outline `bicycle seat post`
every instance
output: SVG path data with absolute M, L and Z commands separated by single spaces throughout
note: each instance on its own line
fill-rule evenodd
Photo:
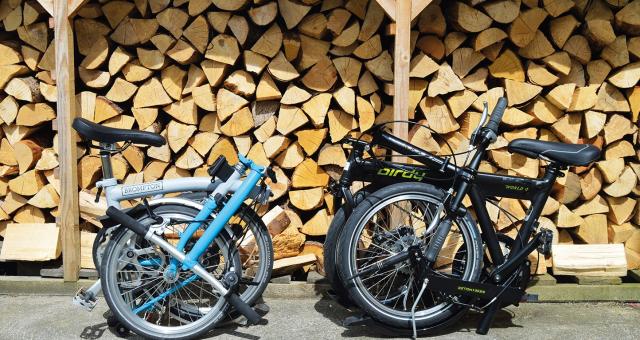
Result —
M 102 165 L 103 179 L 108 179 L 113 178 L 113 172 L 111 160 L 111 154 L 116 151 L 115 144 L 111 143 L 106 143 L 100 142 L 100 156 Z

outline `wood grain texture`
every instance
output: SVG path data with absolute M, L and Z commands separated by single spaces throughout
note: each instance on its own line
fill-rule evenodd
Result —
M 59 214 L 57 222 L 62 234 L 63 268 L 65 281 L 77 281 L 79 277 L 80 261 L 80 240 L 77 171 L 77 158 L 76 135 L 71 126 L 72 122 L 76 115 L 75 104 L 74 40 L 71 22 L 69 18 L 71 8 L 66 1 L 54 1 L 55 25 L 55 34 L 54 41 L 56 48 L 55 60 L 56 64 L 56 79 L 58 88 L 57 107 L 57 120 L 61 192 Z
M 396 16 L 399 20 L 396 21 L 396 30 L 394 46 L 394 102 L 393 121 L 403 121 L 408 120 L 409 86 L 409 78 L 411 54 L 410 46 L 411 24 L 411 2 L 407 0 L 396 0 Z M 408 126 L 406 123 L 398 122 L 393 124 L 393 131 L 396 137 L 406 140 L 408 139 Z

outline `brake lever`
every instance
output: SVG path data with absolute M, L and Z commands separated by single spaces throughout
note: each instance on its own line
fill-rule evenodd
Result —
M 480 122 L 479 121 L 478 125 L 474 131 L 471 136 L 470 142 L 470 146 L 475 145 L 475 141 L 478 134 L 479 134 L 480 130 L 485 124 L 489 113 L 488 102 L 484 101 L 483 104 L 483 110 Z

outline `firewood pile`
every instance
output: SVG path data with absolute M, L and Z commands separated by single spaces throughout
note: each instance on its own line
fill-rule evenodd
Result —
M 18 236 L 17 243 L 24 248 L 23 255 L 19 251 L 9 256 L 13 243 L 3 249 L 1 258 L 10 257 L 19 258 L 29 252 L 36 260 L 49 260 L 61 255 L 57 244 L 58 232 L 54 225 L 46 223 L 55 221 L 59 199 L 59 183 L 57 177 L 57 149 L 53 122 L 56 117 L 55 106 L 57 93 L 53 71 L 55 67 L 55 52 L 53 46 L 53 31 L 49 26 L 49 16 L 36 1 L 9 0 L 0 2 L 0 189 L 0 235 L 3 239 L 7 234 Z M 34 233 L 54 244 L 46 254 L 34 251 L 19 239 L 28 240 Z
M 375 0 L 174 0 L 92 1 L 82 6 L 74 20 L 77 115 L 108 126 L 160 132 L 170 142 L 164 147 L 131 146 L 120 156 L 114 157 L 114 176 L 127 183 L 177 177 L 202 176 L 220 154 L 234 164 L 239 151 L 260 164 L 274 166 L 278 179 L 270 205 L 262 212 L 273 236 L 276 260 L 286 259 L 282 266 L 299 265 L 322 272 L 322 243 L 334 212 L 326 184 L 340 175 L 347 153 L 338 142 L 347 135 L 358 135 L 376 124 L 393 120 L 393 24 Z M 640 101 L 640 1 L 612 0 L 473 0 L 465 1 L 434 1 L 415 19 L 412 27 L 409 117 L 429 126 L 444 138 L 437 138 L 421 127 L 410 128 L 409 141 L 439 155 L 454 152 L 465 151 L 486 100 L 492 108 L 500 96 L 507 96 L 509 103 L 498 142 L 493 147 L 481 171 L 535 177 L 542 173 L 545 162 L 507 152 L 506 144 L 516 138 L 595 144 L 603 150 L 601 160 L 592 167 L 572 168 L 559 181 L 544 210 L 541 225 L 554 231 L 557 243 L 624 243 L 629 268 L 640 268 L 640 216 L 638 204 L 640 170 L 637 127 Z M 0 187 L 4 224 L 52 222 L 58 197 L 55 179 L 56 154 L 50 120 L 54 119 L 55 83 L 51 78 L 52 54 L 47 19 L 33 1 L 1 1 L 0 89 L 2 128 Z M 502 198 L 499 209 L 489 207 L 498 230 L 512 235 L 518 226 L 508 217 L 524 218 L 528 202 Z M 100 175 L 100 161 L 94 150 L 80 149 L 78 164 L 80 190 L 91 190 Z M 88 192 L 81 194 L 81 215 L 89 222 L 98 214 Z M 539 274 L 553 263 L 532 257 Z

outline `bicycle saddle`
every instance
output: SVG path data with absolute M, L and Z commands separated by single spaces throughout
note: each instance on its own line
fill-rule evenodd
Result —
M 88 139 L 105 143 L 128 142 L 139 144 L 143 144 L 157 147 L 165 144 L 166 142 L 165 138 L 160 135 L 154 133 L 142 131 L 113 128 L 94 123 L 84 118 L 75 118 L 73 122 L 72 126 L 79 134 Z
M 541 156 L 554 162 L 566 165 L 582 166 L 587 165 L 599 158 L 600 153 L 600 149 L 590 144 L 572 144 L 542 141 L 538 140 L 521 138 L 511 141 L 508 146 L 508 151 L 515 153 L 519 153 L 532 158 L 538 158 Z

